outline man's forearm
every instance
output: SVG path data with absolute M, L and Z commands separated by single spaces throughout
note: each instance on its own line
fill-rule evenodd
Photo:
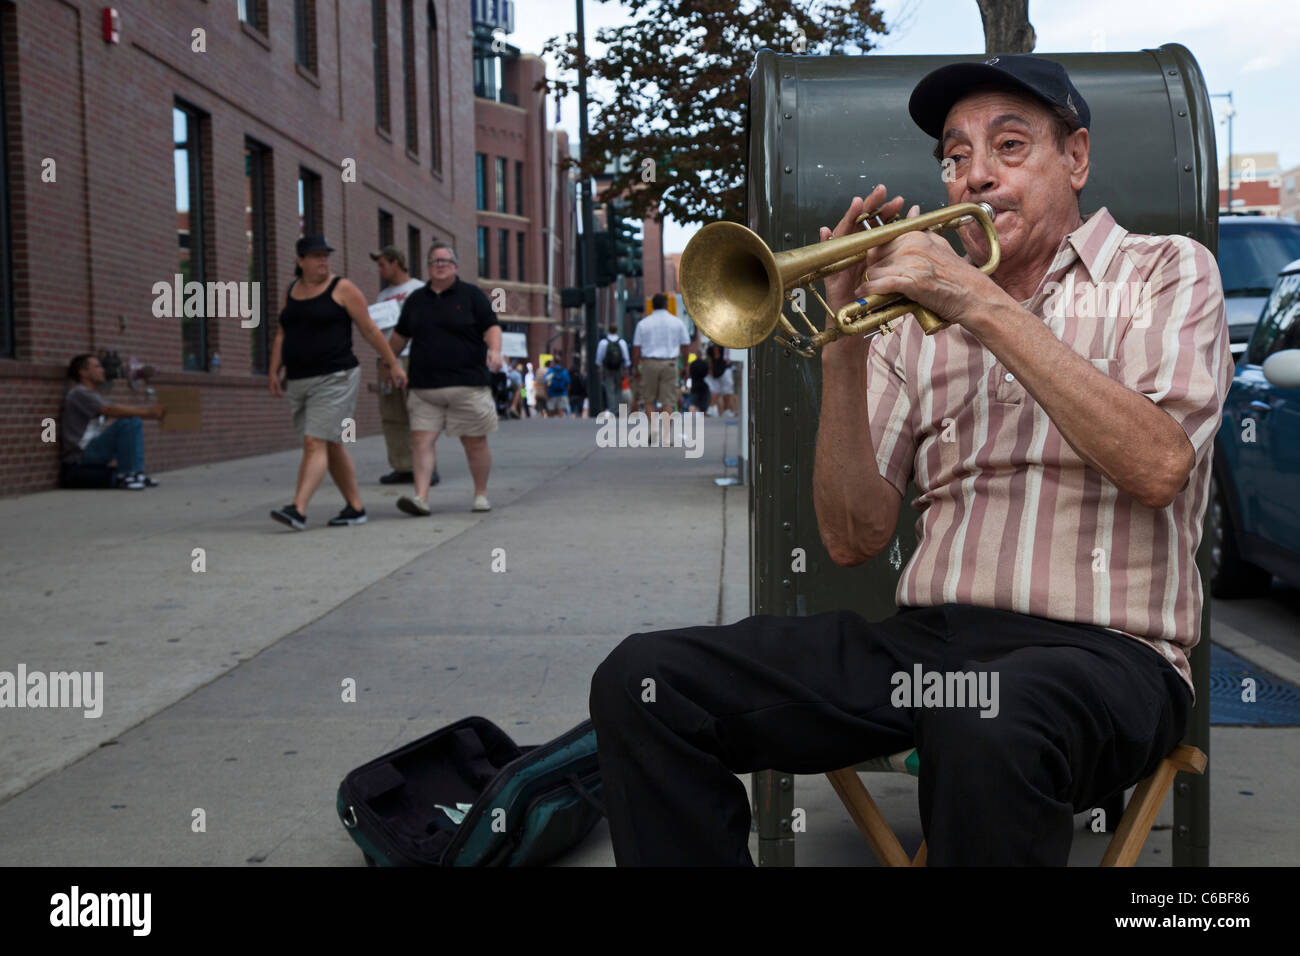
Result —
M 1075 453 L 1119 488 L 1149 508 L 1162 508 L 1169 504 L 1185 484 L 1195 459 L 1191 443 L 1176 421 L 1147 398 L 1105 374 L 1059 340 L 1038 317 L 1014 304 L 982 304 L 963 320 L 964 326 L 979 338 L 1042 407 Z
M 887 533 L 892 532 L 897 515 L 884 495 L 875 493 L 882 479 L 876 464 L 867 404 L 866 362 L 867 350 L 860 341 L 844 341 L 831 347 L 850 350 L 844 355 L 822 354 L 823 379 L 820 415 L 814 463 L 813 496 L 821 538 L 834 562 L 843 565 L 858 564 L 873 557 Z

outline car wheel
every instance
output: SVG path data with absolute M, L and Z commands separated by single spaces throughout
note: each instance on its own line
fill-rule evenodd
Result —
M 1216 476 L 1212 476 L 1209 508 L 1210 564 L 1210 592 L 1213 597 L 1223 599 L 1261 596 L 1270 589 L 1272 576 L 1268 571 L 1243 560 L 1238 550 L 1224 492 Z

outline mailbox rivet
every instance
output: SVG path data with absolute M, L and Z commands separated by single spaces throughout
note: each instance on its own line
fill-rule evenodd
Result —
M 779 788 L 784 791 L 789 791 L 792 787 L 792 781 L 790 777 L 786 776 L 779 777 Z
M 789 532 L 791 529 L 791 523 L 787 521 L 782 523 L 783 530 Z
M 1171 76 L 1177 76 L 1177 71 L 1172 69 L 1168 71 L 1168 75 Z
M 792 167 L 788 165 L 784 167 L 784 172 L 788 174 L 792 172 Z
M 783 470 L 783 473 L 789 474 L 791 471 L 791 467 L 788 463 L 782 466 Z
M 788 120 L 792 118 L 792 114 L 788 112 L 784 114 L 784 118 Z
M 1184 110 L 1179 110 L 1177 113 L 1178 116 L 1182 117 L 1187 115 L 1186 111 Z
M 1191 164 L 1186 164 L 1184 167 L 1184 171 L 1188 172 L 1192 172 L 1193 168 Z
M 783 587 L 787 588 L 791 587 L 791 581 L 788 579 L 783 579 L 782 584 Z
M 791 241 L 793 238 L 793 234 L 789 232 L 784 234 L 784 239 L 787 241 Z
M 783 414 L 788 416 L 792 414 L 792 410 L 790 406 L 783 407 Z

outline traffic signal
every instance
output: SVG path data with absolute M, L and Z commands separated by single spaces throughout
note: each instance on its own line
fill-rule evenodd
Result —
M 607 286 L 614 282 L 617 274 L 615 266 L 615 246 L 609 231 L 593 231 L 591 239 L 593 245 L 590 250 L 593 276 L 590 284 L 596 286 Z
M 643 239 L 639 223 L 629 219 L 618 219 L 615 224 L 614 240 L 616 261 L 615 266 L 617 273 L 626 276 L 642 276 L 642 255 Z

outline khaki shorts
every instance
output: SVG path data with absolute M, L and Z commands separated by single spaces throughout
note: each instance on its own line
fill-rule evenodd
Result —
M 350 369 L 319 376 L 287 380 L 284 391 L 289 402 L 294 427 L 300 437 L 308 436 L 329 442 L 341 442 L 345 419 L 354 420 L 361 373 L 359 365 Z
M 411 431 L 428 431 L 446 434 L 453 437 L 481 437 L 498 430 L 498 417 L 490 386 L 451 386 L 430 389 L 408 389 L 407 405 Z
M 640 400 L 648 405 L 658 401 L 666 412 L 678 409 L 680 391 L 677 370 L 677 363 L 675 359 L 644 359 L 641 368 L 641 379 Z

